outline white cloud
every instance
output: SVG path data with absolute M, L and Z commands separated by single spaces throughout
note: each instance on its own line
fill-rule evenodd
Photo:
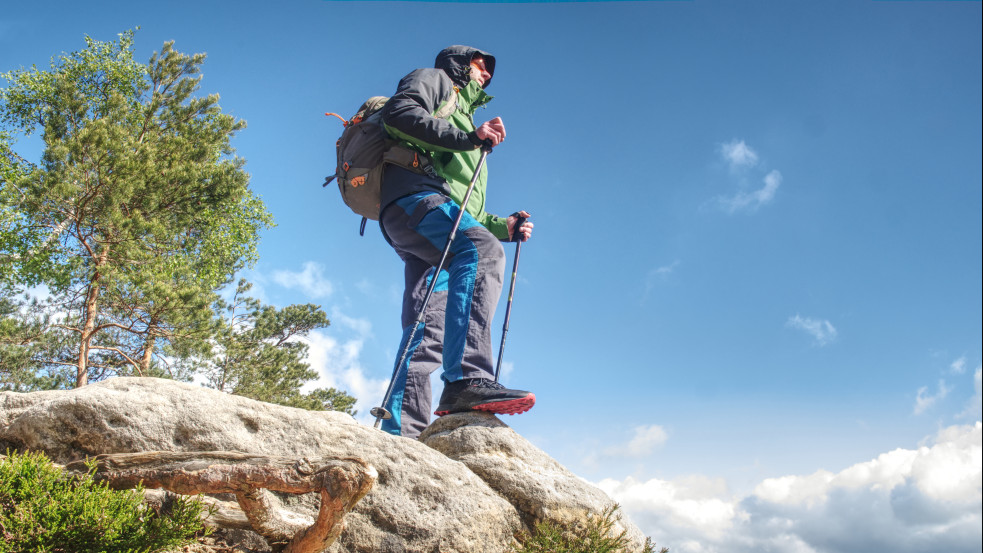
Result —
M 633 430 L 633 436 L 627 443 L 623 443 L 604 448 L 600 451 L 594 450 L 583 459 L 588 466 L 599 466 L 602 459 L 619 458 L 641 458 L 646 457 L 668 440 L 668 434 L 662 426 L 654 425 L 636 426 Z
M 777 170 L 773 170 L 764 177 L 763 181 L 766 185 L 761 189 L 753 194 L 758 204 L 762 205 L 770 202 L 774 197 L 775 193 L 781 184 L 782 182 L 782 174 Z
M 718 196 L 715 200 L 716 205 L 728 213 L 734 213 L 738 211 L 752 212 L 773 201 L 779 188 L 783 181 L 781 173 L 777 170 L 772 170 L 762 177 L 762 187 L 750 191 L 749 176 L 752 168 L 757 168 L 752 172 L 761 175 L 766 169 L 759 166 L 759 155 L 743 140 L 734 139 L 730 142 L 721 145 L 718 150 L 721 157 L 728 165 L 732 177 L 742 189 L 733 196 Z
M 948 502 L 955 504 L 979 504 L 983 487 L 983 448 L 981 448 L 981 422 L 974 425 L 952 426 L 940 430 L 933 446 L 919 448 L 910 468 L 910 476 L 920 491 L 933 500 Z
M 681 263 L 681 260 L 674 260 L 671 264 L 662 266 L 649 271 L 645 279 L 645 290 L 642 297 L 643 301 L 648 298 L 649 294 L 655 286 L 658 280 L 666 280 L 675 270 Z
M 975 371 L 974 376 L 974 384 L 975 392 L 973 396 L 970 400 L 965 410 L 957 415 L 957 418 L 962 419 L 979 420 L 983 414 L 983 387 L 983 366 L 978 366 Z
M 731 170 L 737 170 L 754 166 L 758 163 L 758 154 L 742 140 L 739 141 L 735 139 L 730 142 L 720 146 L 719 151 L 724 160 L 728 162 Z
M 371 335 L 371 325 L 367 320 L 348 317 L 335 310 L 332 315 L 333 328 L 329 331 L 317 330 L 311 332 L 305 340 L 309 346 L 309 361 L 311 368 L 317 371 L 320 376 L 317 380 L 307 384 L 304 388 L 333 387 L 345 391 L 357 398 L 358 420 L 369 425 L 375 420 L 369 414 L 369 410 L 381 401 L 389 380 L 369 378 L 360 360 L 361 355 L 366 339 Z M 345 335 L 340 339 L 334 336 Z
M 947 387 L 944 380 L 939 380 L 937 392 L 933 395 L 927 395 L 928 387 L 922 386 L 917 392 L 913 414 L 918 415 L 924 412 L 931 407 L 938 401 L 944 399 L 952 389 Z
M 757 486 L 754 491 L 756 496 L 772 503 L 781 504 L 796 504 L 805 503 L 811 505 L 825 498 L 825 491 L 835 476 L 828 471 L 820 470 L 809 476 L 789 476 L 767 479 Z
M 511 377 L 515 369 L 514 362 L 510 361 L 506 361 L 503 359 L 502 363 L 501 372 L 499 380 L 504 384 L 509 384 Z
M 765 551 L 776 553 L 861 553 L 887 551 L 909 553 L 930 551 L 977 552 L 981 547 L 980 525 L 983 520 L 983 478 L 980 471 L 983 464 L 983 424 L 945 427 L 926 445 L 913 450 L 896 449 L 836 473 L 821 469 L 810 475 L 770 478 L 761 482 L 749 496 L 741 498 L 728 494 L 726 483 L 701 476 L 672 480 L 605 479 L 598 485 L 620 503 L 632 519 L 660 545 L 678 553 L 745 553 Z
M 718 198 L 718 202 L 725 211 L 732 213 L 739 211 L 755 211 L 760 207 L 769 203 L 773 200 L 778 189 L 782 181 L 781 173 L 774 169 L 763 178 L 764 186 L 760 189 L 748 192 L 741 192 L 732 197 L 726 198 L 722 197 Z
M 650 275 L 664 278 L 671 274 L 680 264 L 680 260 L 674 260 L 671 264 L 657 268 L 651 271 Z
M 333 292 L 333 284 L 324 277 L 324 267 L 320 264 L 310 261 L 305 263 L 302 272 L 294 272 L 283 270 L 275 271 L 273 275 L 273 280 L 277 283 L 286 288 L 298 288 L 311 298 L 318 298 L 330 296 Z
M 965 373 L 967 360 L 965 356 L 964 356 L 957 359 L 951 363 L 950 367 L 950 371 L 954 374 L 961 374 Z
M 360 319 L 347 316 L 336 307 L 332 308 L 331 320 L 333 325 L 340 325 L 345 328 L 355 332 L 360 339 L 368 338 L 372 333 L 372 327 L 371 322 L 367 319 Z
M 597 485 L 622 505 L 625 510 L 642 530 L 661 546 L 669 546 L 671 551 L 679 550 L 680 541 L 702 542 L 708 538 L 712 541 L 721 538 L 738 523 L 748 518 L 734 498 L 726 497 L 726 485 L 722 481 L 695 475 L 672 481 L 653 479 L 642 482 L 630 477 L 622 481 L 611 479 L 602 480 Z M 682 539 L 667 542 L 668 537 L 678 537 Z
M 658 425 L 644 426 L 636 427 L 634 436 L 627 446 L 627 452 L 634 457 L 642 457 L 647 455 L 667 441 L 668 435 L 664 428 Z
M 811 335 L 814 339 L 816 344 L 820 346 L 824 346 L 836 339 L 838 332 L 829 320 L 821 320 L 803 317 L 797 314 L 786 321 L 786 326 L 802 330 Z

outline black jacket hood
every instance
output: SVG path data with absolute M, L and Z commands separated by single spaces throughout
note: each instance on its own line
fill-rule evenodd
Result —
M 472 57 L 476 54 L 480 54 L 485 60 L 486 67 L 490 75 L 494 76 L 495 66 L 495 58 L 491 54 L 469 46 L 454 45 L 446 48 L 437 55 L 434 67 L 443 70 L 455 84 L 463 88 L 470 82 L 470 65 Z M 492 79 L 490 77 L 483 87 L 487 88 Z

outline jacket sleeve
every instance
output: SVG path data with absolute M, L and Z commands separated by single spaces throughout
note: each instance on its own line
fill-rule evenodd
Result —
M 440 69 L 419 69 L 409 74 L 401 80 L 396 91 L 384 108 L 382 118 L 387 129 L 392 136 L 420 146 L 427 151 L 463 151 L 472 150 L 477 147 L 476 138 L 473 131 L 469 133 L 455 127 L 450 121 L 433 117 L 433 113 L 439 108 L 442 101 L 451 98 L 453 93 L 453 83 Z
M 480 224 L 481 224 L 491 232 L 494 236 L 500 240 L 505 241 L 509 241 L 508 230 L 508 223 L 507 218 L 493 215 L 483 211 L 477 218 Z

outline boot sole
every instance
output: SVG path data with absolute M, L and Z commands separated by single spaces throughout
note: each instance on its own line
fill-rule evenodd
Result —
M 530 393 L 526 397 L 496 402 L 491 402 L 477 405 L 464 410 L 452 412 L 484 411 L 496 414 L 505 414 L 512 415 L 524 413 L 529 410 L 534 406 L 536 399 L 534 394 Z M 436 411 L 434 415 L 443 416 L 452 413 L 449 409 L 442 411 Z

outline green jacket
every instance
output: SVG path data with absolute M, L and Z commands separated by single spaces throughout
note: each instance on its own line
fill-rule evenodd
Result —
M 461 205 L 480 156 L 480 140 L 476 137 L 473 116 L 476 109 L 485 105 L 492 99 L 476 82 L 470 79 L 470 59 L 477 52 L 484 56 L 490 74 L 494 72 L 494 57 L 476 49 L 464 46 L 452 46 L 438 54 L 434 69 L 418 69 L 402 79 L 395 93 L 383 109 L 383 121 L 389 134 L 405 145 L 427 155 L 432 160 L 436 178 L 418 175 L 411 180 L 400 178 L 398 183 L 383 182 L 383 206 L 400 197 L 424 190 L 439 190 Z M 467 206 L 467 212 L 501 240 L 508 240 L 507 219 L 485 212 L 487 173 L 487 162 L 482 169 Z

